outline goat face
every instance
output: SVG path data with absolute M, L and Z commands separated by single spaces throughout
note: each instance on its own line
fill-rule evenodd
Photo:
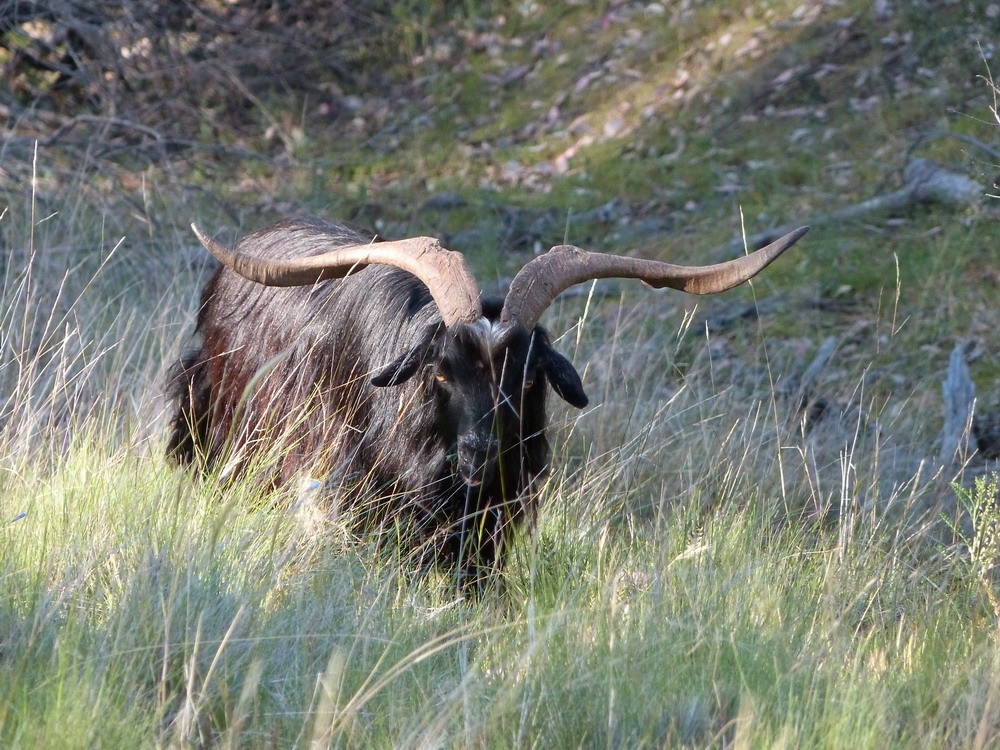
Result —
M 519 325 L 503 326 L 498 321 L 501 304 L 484 304 L 484 317 L 473 323 L 431 327 L 424 341 L 373 375 L 372 383 L 380 388 L 399 385 L 422 371 L 423 388 L 436 405 L 438 436 L 447 447 L 457 475 L 470 488 L 493 484 L 502 473 L 511 481 L 525 470 L 537 477 L 543 467 L 526 464 L 523 447 L 544 440 L 546 380 L 565 401 L 580 409 L 588 403 L 580 377 L 570 362 L 550 345 L 548 333 L 538 325 L 530 331 Z

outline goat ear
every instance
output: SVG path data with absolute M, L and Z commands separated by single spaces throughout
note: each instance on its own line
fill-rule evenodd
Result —
M 554 391 L 565 401 L 576 408 L 583 408 L 590 402 L 584 390 L 581 379 L 571 362 L 565 357 L 553 349 L 549 349 L 544 364 L 544 371 Z
M 421 340 L 414 346 L 394 361 L 374 371 L 371 376 L 370 381 L 375 387 L 388 387 L 400 385 L 410 379 L 425 361 L 440 326 L 429 326 Z

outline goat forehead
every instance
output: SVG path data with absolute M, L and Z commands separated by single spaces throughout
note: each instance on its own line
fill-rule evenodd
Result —
M 512 355 L 524 348 L 525 337 L 496 321 L 492 321 L 484 317 L 466 326 L 457 338 L 464 355 L 485 363 L 491 363 L 495 366 L 503 365 L 505 361 L 509 361 Z
M 513 367 L 519 370 L 527 364 L 522 359 L 530 354 L 529 334 L 515 330 L 485 318 L 472 322 L 451 330 L 450 352 L 444 356 L 452 361 L 453 366 L 463 370 L 469 368 L 476 370 L 485 369 L 494 373 L 495 377 Z
M 503 339 L 504 328 L 499 321 L 492 321 L 485 317 L 482 317 L 470 325 L 470 329 L 482 343 L 482 346 L 488 347 L 491 352 Z

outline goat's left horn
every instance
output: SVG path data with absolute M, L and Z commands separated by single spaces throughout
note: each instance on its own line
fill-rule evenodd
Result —
M 663 262 L 587 251 L 568 245 L 557 246 L 528 262 L 513 279 L 503 305 L 501 320 L 505 323 L 517 322 L 530 329 L 536 325 L 544 312 L 561 292 L 573 285 L 600 278 L 636 278 L 655 288 L 668 287 L 699 295 L 718 293 L 732 288 L 752 278 L 803 236 L 810 227 L 802 227 L 787 234 L 763 248 L 734 260 L 706 266 L 686 267 Z
M 439 310 L 445 324 L 448 328 L 457 323 L 471 323 L 482 316 L 479 287 L 460 253 L 447 250 L 434 238 L 420 237 L 361 245 L 334 247 L 329 252 L 299 258 L 278 260 L 244 255 L 224 247 L 204 234 L 197 225 L 191 224 L 199 240 L 226 268 L 254 282 L 269 286 L 303 286 L 334 278 L 342 278 L 371 264 L 382 264 L 397 267 L 414 275 L 426 285 Z

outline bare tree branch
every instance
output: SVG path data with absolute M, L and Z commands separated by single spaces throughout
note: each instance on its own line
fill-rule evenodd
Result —
M 978 183 L 964 175 L 952 172 L 929 160 L 920 158 L 910 161 L 904 172 L 904 184 L 901 188 L 831 212 L 810 217 L 805 222 L 798 222 L 777 227 L 746 237 L 746 247 L 752 251 L 791 231 L 802 223 L 806 223 L 814 227 L 830 223 L 857 220 L 874 214 L 899 211 L 913 205 L 924 203 L 935 203 L 958 208 L 974 205 L 986 195 L 985 189 Z M 744 247 L 743 238 L 738 238 L 721 246 L 714 251 L 715 256 L 731 255 Z

